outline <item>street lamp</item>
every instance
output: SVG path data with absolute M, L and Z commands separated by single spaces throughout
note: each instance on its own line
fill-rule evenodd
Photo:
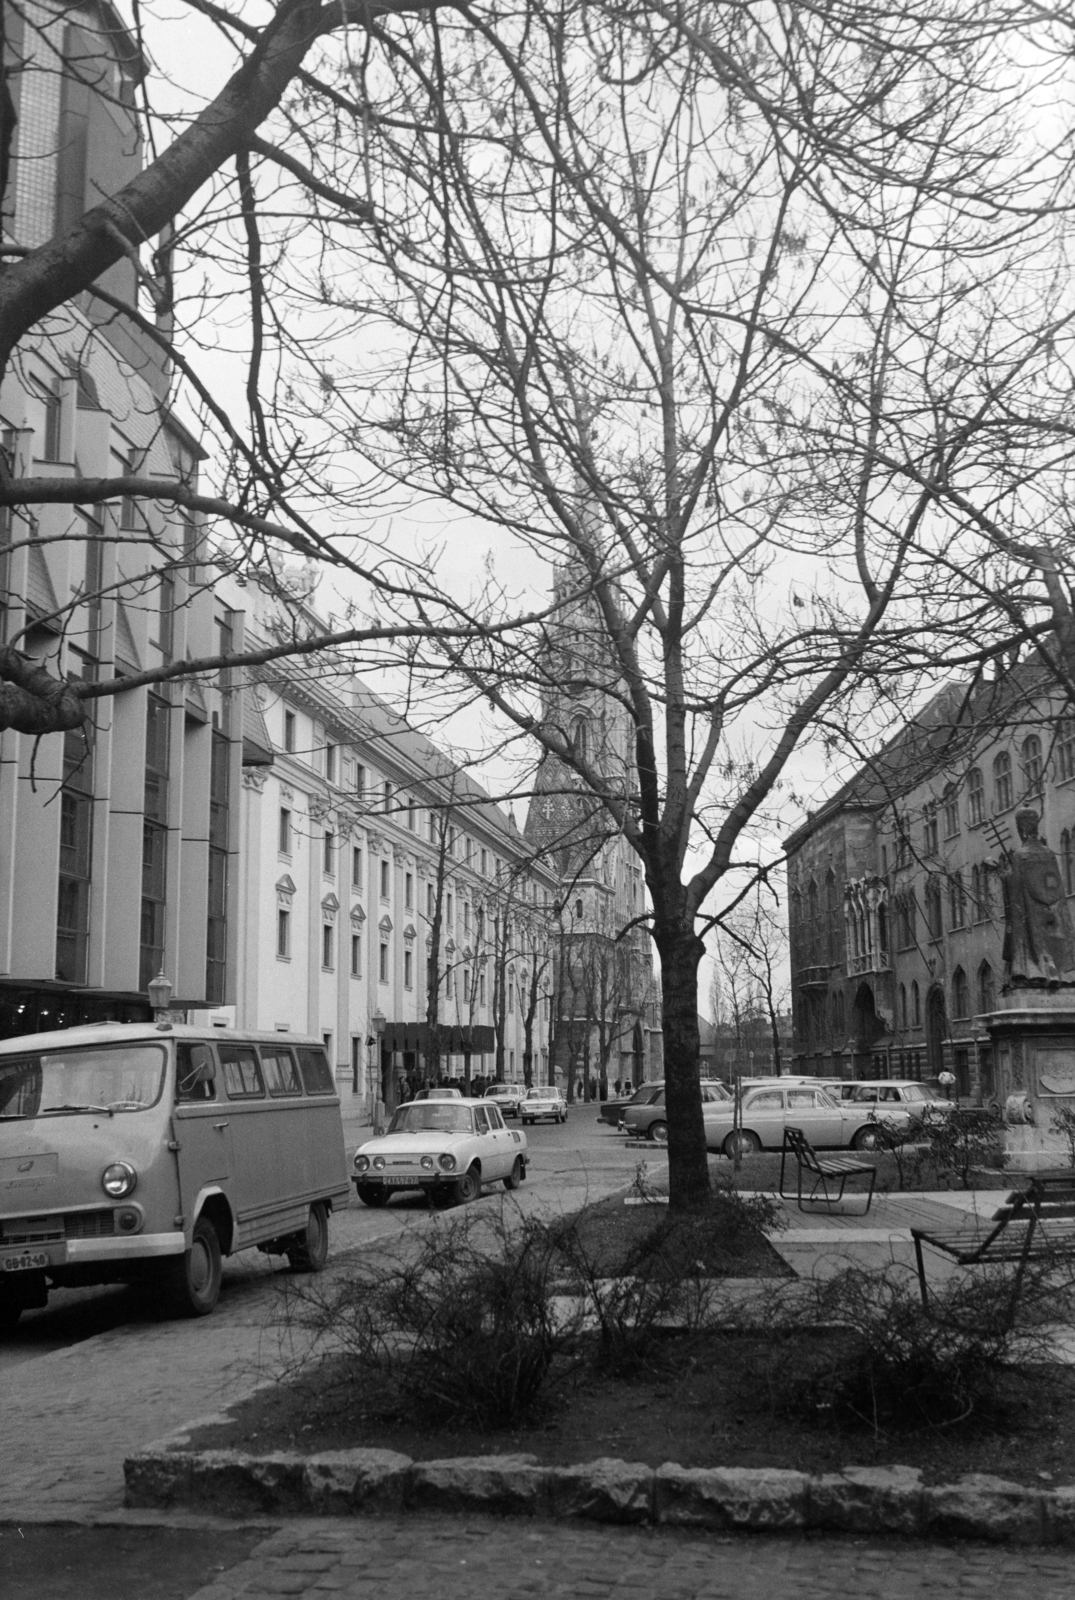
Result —
M 162 970 L 147 986 L 147 992 L 155 1021 L 167 1021 L 169 1017 L 170 1006 L 173 992 L 173 986 Z

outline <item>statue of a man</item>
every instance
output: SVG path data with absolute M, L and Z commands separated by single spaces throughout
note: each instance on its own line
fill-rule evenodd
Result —
M 1039 814 L 1024 808 L 1014 815 L 1020 843 L 1001 867 L 1004 883 L 1005 917 L 1004 963 L 1007 984 L 1013 987 L 1057 988 L 1061 985 L 1075 985 L 1075 933 L 1056 856 L 1038 835 Z

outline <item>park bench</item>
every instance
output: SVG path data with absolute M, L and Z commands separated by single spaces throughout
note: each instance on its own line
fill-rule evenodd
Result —
M 1029 1175 L 1026 1188 L 1012 1191 L 989 1220 L 993 1225 L 946 1229 L 912 1228 L 923 1309 L 929 1309 L 923 1245 L 929 1245 L 964 1266 L 1016 1265 L 1009 1308 L 1009 1323 L 1014 1316 L 1027 1265 L 1031 1262 L 1050 1264 L 1075 1259 L 1075 1168 Z
M 869 1183 L 864 1214 L 869 1211 L 876 1179 L 876 1166 L 848 1156 L 818 1156 L 801 1129 L 785 1125 L 781 1165 L 779 1190 L 781 1197 L 787 1198 L 784 1187 L 786 1162 L 789 1155 L 795 1158 L 797 1170 L 797 1198 L 800 1211 L 805 1209 L 804 1202 L 834 1204 L 842 1201 L 845 1185 L 850 1177 L 869 1175 Z M 814 1181 L 809 1195 L 803 1195 L 803 1182 L 804 1172 Z M 830 1194 L 829 1185 L 839 1185 L 836 1194 Z

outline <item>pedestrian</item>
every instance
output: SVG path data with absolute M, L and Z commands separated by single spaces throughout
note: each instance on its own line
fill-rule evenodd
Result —
M 955 1075 L 950 1071 L 946 1069 L 941 1071 L 938 1077 L 938 1081 L 947 1099 L 952 1099 L 952 1091 L 955 1085 L 956 1081 Z

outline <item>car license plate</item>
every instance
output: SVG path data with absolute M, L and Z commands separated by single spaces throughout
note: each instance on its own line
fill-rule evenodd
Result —
M 41 1269 L 46 1268 L 49 1264 L 48 1253 L 23 1251 L 19 1254 L 0 1256 L 0 1271 L 7 1272 Z
M 390 1176 L 382 1179 L 383 1183 L 390 1186 L 397 1186 L 399 1187 L 412 1186 L 416 1180 L 412 1178 Z

